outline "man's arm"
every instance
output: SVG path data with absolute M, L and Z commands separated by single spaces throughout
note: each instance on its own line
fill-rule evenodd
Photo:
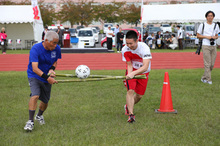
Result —
M 41 76 L 45 73 L 39 69 L 38 66 L 38 62 L 32 62 L 32 66 L 33 72 L 35 72 L 38 76 L 43 77 Z M 51 84 L 58 83 L 55 79 L 49 76 L 47 79 L 47 81 Z
M 212 37 L 214 39 L 218 39 L 218 34 L 217 34 L 214 36 L 205 36 L 198 33 L 197 34 L 197 38 L 202 39 L 209 39 L 209 41 Z
M 132 79 L 135 75 L 140 74 L 148 70 L 149 65 L 150 63 L 150 59 L 143 59 L 143 66 L 138 69 L 138 70 L 133 71 L 132 72 L 133 68 L 131 62 L 129 63 L 128 61 L 127 63 L 128 67 L 127 65 L 128 69 L 128 73 L 126 77 L 126 79 Z M 130 67 L 131 65 L 132 69 L 129 73 L 129 67 L 130 69 L 129 65 Z

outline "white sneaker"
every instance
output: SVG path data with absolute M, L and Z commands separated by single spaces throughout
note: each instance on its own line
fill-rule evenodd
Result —
M 39 123 L 41 125 L 45 124 L 44 118 L 43 115 L 39 116 L 36 115 L 35 117 L 35 121 L 36 119 Z
M 118 50 L 117 53 L 120 53 Z
M 30 119 L 27 123 L 26 121 L 26 124 L 24 128 L 24 130 L 28 131 L 32 131 L 33 128 L 34 130 L 34 121 L 33 123 Z
M 200 80 L 204 83 L 207 83 L 207 80 L 203 79 Z
M 212 81 L 207 81 L 208 84 L 212 84 Z

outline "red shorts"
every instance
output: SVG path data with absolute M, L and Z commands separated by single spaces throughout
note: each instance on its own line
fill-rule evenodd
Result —
M 147 78 L 145 79 L 134 79 L 126 80 L 126 84 L 127 90 L 131 90 L 130 89 L 134 90 L 137 94 L 144 95 L 145 92 L 147 87 L 149 73 L 147 73 L 145 74 Z

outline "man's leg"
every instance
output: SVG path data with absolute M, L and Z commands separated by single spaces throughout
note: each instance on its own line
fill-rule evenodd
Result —
M 135 93 L 134 90 L 128 90 L 127 93 L 126 98 L 126 102 L 129 113 L 130 114 L 128 115 L 133 114 L 133 110 L 135 102 L 135 96 L 137 96 L 133 93 Z
M 210 68 L 211 72 L 214 66 L 217 54 L 217 50 L 216 46 L 212 46 L 211 55 L 211 66 Z
M 210 78 L 210 74 L 211 60 L 211 56 L 210 51 L 208 46 L 202 46 L 203 54 L 204 68 L 204 73 L 202 77 L 203 80 L 208 80 L 206 81 L 211 80 Z
M 36 96 L 32 96 L 30 99 L 29 104 L 29 120 L 33 121 L 33 116 L 34 118 L 35 111 L 37 107 L 37 102 L 39 98 L 39 96 L 38 95 L 34 95 Z
M 144 95 L 136 94 L 135 95 L 135 99 L 134 97 L 135 103 L 133 104 L 136 104 L 140 101 L 143 96 Z
M 46 109 L 47 109 L 48 103 L 45 103 L 41 101 L 39 106 L 39 110 L 37 116 L 41 116 Z

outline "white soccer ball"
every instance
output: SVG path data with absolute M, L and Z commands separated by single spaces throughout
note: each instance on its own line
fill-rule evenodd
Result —
M 82 79 L 86 79 L 85 78 L 89 77 L 90 73 L 90 70 L 88 66 L 84 65 L 80 65 L 76 68 L 75 73 L 75 74 L 78 78 Z

